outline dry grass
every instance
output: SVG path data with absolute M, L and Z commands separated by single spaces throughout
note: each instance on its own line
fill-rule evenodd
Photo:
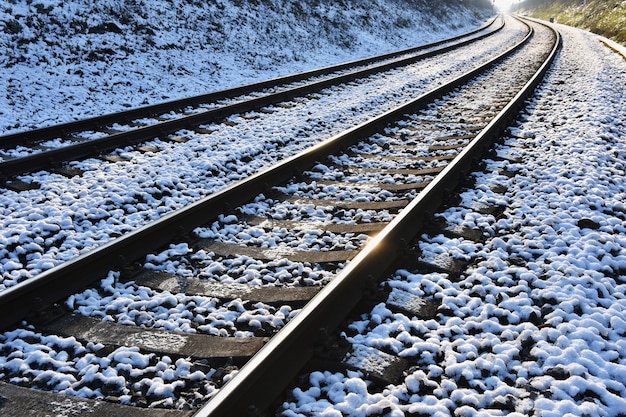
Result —
M 578 1 L 564 0 L 556 0 L 545 4 L 529 7 L 522 3 L 518 12 L 525 13 L 538 18 L 548 20 L 553 17 L 556 22 L 582 28 L 614 40 L 623 44 L 626 44 L 626 1 L 620 0 L 582 0 Z

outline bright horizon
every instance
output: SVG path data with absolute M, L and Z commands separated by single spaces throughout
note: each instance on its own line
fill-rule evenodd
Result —
M 519 2 L 518 0 L 495 0 L 495 5 L 499 10 L 504 11 L 508 11 L 513 4 Z

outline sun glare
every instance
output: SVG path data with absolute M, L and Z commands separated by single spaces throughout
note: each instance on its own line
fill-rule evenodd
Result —
M 509 11 L 512 5 L 520 1 L 516 0 L 495 0 L 495 5 L 500 11 L 505 12 Z

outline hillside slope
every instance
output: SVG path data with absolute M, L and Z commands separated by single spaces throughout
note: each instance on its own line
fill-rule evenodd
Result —
M 489 0 L 449 0 L 437 3 L 426 0 L 219 0 L 208 2 L 196 0 L 105 0 L 94 2 L 87 0 L 11 0 L 0 7 L 0 88 L 7 93 L 0 97 L 0 134 L 36 126 L 60 122 L 205 92 L 424 43 L 470 29 L 479 25 L 494 13 Z
M 520 3 L 515 10 L 518 13 L 525 13 L 538 18 L 548 20 L 553 17 L 556 22 L 588 30 L 626 45 L 626 1 L 622 0 L 607 1 L 602 0 L 527 0 Z

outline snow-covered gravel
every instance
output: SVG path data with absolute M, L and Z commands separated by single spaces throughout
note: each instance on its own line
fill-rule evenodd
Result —
M 475 175 L 477 187 L 462 194 L 462 203 L 439 214 L 452 223 L 483 231 L 485 242 L 425 235 L 421 246 L 427 256 L 441 252 L 470 261 L 469 270 L 456 279 L 440 273 L 415 273 L 399 269 L 387 284 L 442 303 L 435 319 L 421 320 L 388 310 L 382 303 L 351 325 L 346 338 L 352 342 L 374 347 L 409 360 L 412 365 L 401 384 L 375 387 L 358 372 L 313 372 L 283 405 L 283 416 L 495 416 L 623 416 L 626 405 L 626 183 L 625 171 L 626 138 L 626 61 L 600 43 L 595 35 L 561 26 L 565 46 L 537 95 L 496 151 L 509 159 L 488 161 L 484 171 Z M 480 204 L 507 205 L 503 215 L 482 214 L 471 207 Z M 496 192 L 503 186 L 507 189 L 502 195 Z
M 204 401 L 204 397 L 215 392 L 217 388 L 212 381 L 229 380 L 228 373 L 185 358 L 172 359 L 168 356 L 142 353 L 135 347 L 120 347 L 111 351 L 101 344 L 88 343 L 84 344 L 72 337 L 46 336 L 24 329 L 3 333 L 1 350 L 3 379 L 17 385 L 30 386 L 45 390 L 53 390 L 67 394 L 86 398 L 103 397 L 117 398 L 121 404 L 137 404 L 190 409 Z M 180 395 L 181 390 L 188 394 Z

